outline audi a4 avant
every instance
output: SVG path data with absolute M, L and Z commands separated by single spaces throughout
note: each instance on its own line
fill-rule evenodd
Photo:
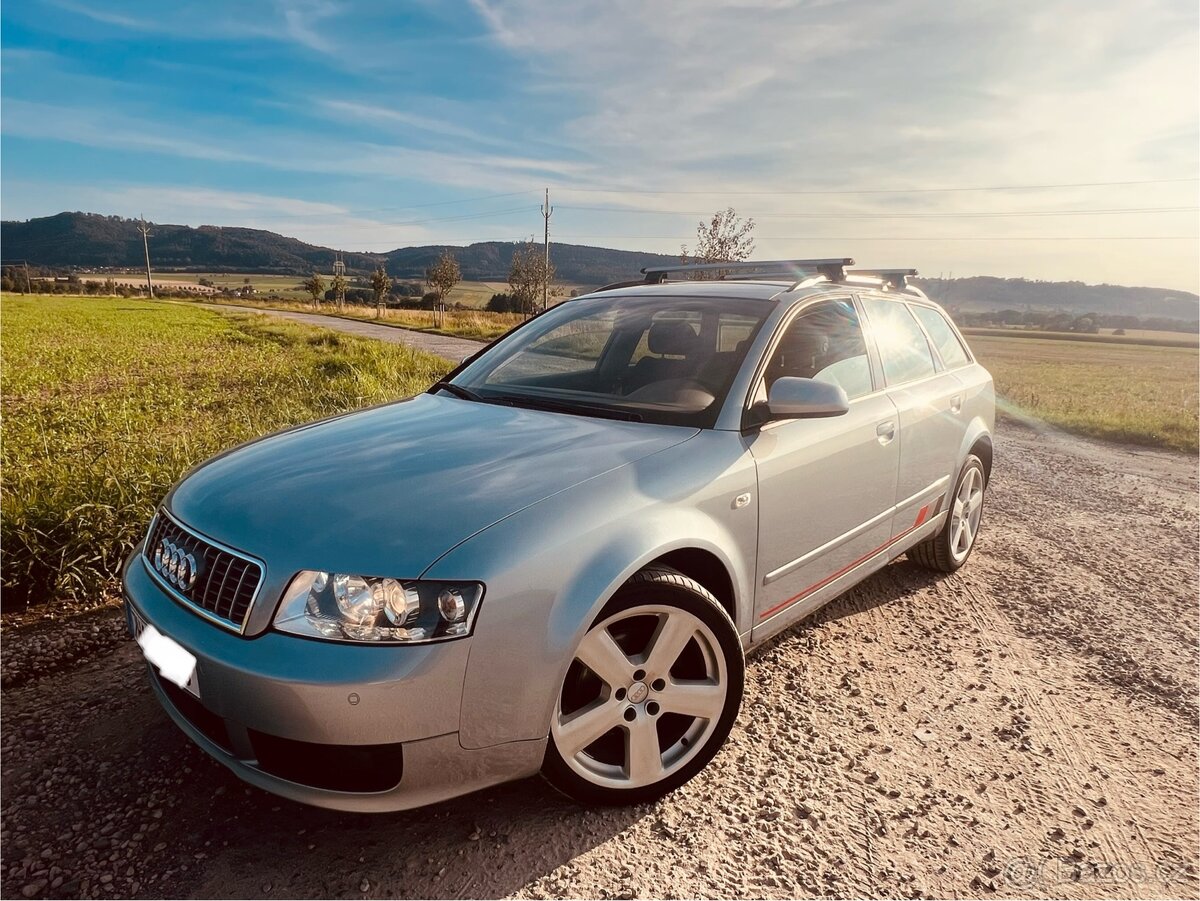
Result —
M 150 684 L 170 717 L 196 744 L 248 782 L 300 802 L 347 810 L 378 811 L 410 808 L 541 772 L 558 789 L 586 804 L 639 803 L 676 788 L 705 766 L 726 740 L 742 700 L 745 652 L 798 621 L 901 554 L 942 573 L 960 568 L 974 548 L 992 466 L 993 384 L 945 313 L 906 281 L 912 270 L 854 270 L 845 258 L 647 270 L 643 281 L 614 286 L 557 305 L 497 340 L 422 395 L 288 430 L 236 448 L 197 466 L 169 491 L 123 571 L 128 624 L 149 661 Z

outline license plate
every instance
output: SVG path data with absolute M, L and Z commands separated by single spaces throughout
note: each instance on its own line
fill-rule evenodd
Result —
M 144 621 L 131 606 L 135 637 L 147 661 L 157 668 L 161 676 L 199 698 L 196 657 L 168 636 L 161 633 L 158 629 Z

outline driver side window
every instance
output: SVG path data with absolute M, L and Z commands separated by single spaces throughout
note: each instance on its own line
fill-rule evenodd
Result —
M 852 302 L 848 299 L 821 303 L 803 312 L 792 321 L 768 363 L 764 376 L 766 393 L 777 378 L 786 376 L 808 378 L 840 385 L 850 400 L 871 393 L 873 388 L 870 364 L 858 314 Z

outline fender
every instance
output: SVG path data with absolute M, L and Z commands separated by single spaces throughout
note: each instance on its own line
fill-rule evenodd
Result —
M 964 414 L 970 417 L 967 422 L 956 458 L 957 462 L 956 471 L 952 474 L 943 503 L 948 510 L 956 487 L 958 473 L 971 449 L 979 439 L 985 437 L 991 442 L 993 436 L 995 400 L 993 383 L 989 374 L 979 366 L 975 365 L 959 374 L 964 386 Z M 972 380 L 972 372 L 978 375 Z
M 659 556 L 685 547 L 709 551 L 724 565 L 734 587 L 739 633 L 749 633 L 757 550 L 757 509 L 753 502 L 738 509 L 732 501 L 739 495 L 757 490 L 755 467 L 739 433 L 710 431 L 686 443 L 687 450 L 671 448 L 554 495 L 486 529 L 432 565 L 423 577 L 483 580 L 486 587 L 474 634 L 464 683 L 460 741 L 467 749 L 546 736 L 560 687 L 579 641 L 608 601 L 631 575 Z M 681 466 L 677 455 L 686 453 L 688 466 Z

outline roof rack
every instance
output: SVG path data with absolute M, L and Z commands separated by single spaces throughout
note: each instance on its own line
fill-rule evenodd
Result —
M 841 281 L 846 275 L 846 267 L 855 264 L 852 258 L 727 262 L 647 267 L 642 269 L 645 284 L 657 284 L 666 281 L 669 273 L 720 272 L 743 278 L 775 276 L 784 276 L 793 280 L 804 273 L 816 273 L 834 281 Z
M 911 268 L 909 269 L 853 269 L 846 272 L 846 276 L 866 276 L 880 279 L 887 285 L 897 290 L 904 290 L 909 287 L 907 279 L 918 275 L 918 270 Z

